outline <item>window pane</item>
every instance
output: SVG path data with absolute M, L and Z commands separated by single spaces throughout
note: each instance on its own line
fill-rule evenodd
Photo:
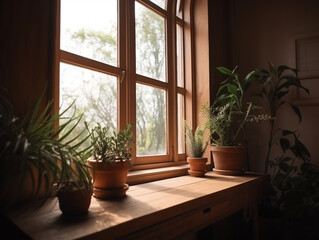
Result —
M 164 18 L 153 12 L 137 2 L 135 2 L 135 12 L 136 34 L 136 72 L 141 75 L 142 75 L 162 81 L 166 81 L 165 76 L 165 67 L 166 63 L 165 58 L 165 23 Z
M 176 16 L 180 18 L 182 18 L 182 11 L 183 5 L 182 7 L 183 1 L 184 0 L 177 0 L 176 5 Z
M 117 0 L 61 0 L 61 49 L 82 56 L 105 63 L 115 66 L 117 65 Z
M 183 122 L 185 118 L 184 109 L 184 95 L 180 94 L 178 94 L 178 99 L 177 97 L 178 103 L 177 109 L 178 125 L 178 153 L 180 154 L 185 153 L 185 137 L 184 130 L 183 128 L 184 124 Z
M 183 44 L 183 28 L 178 24 L 176 24 L 176 50 L 177 68 L 177 83 L 179 87 L 184 87 L 184 69 Z
M 90 129 L 95 126 L 96 123 L 100 123 L 103 126 L 109 126 L 111 131 L 116 130 L 117 124 L 117 78 L 112 76 L 62 63 L 60 65 L 60 99 L 61 111 L 62 111 L 75 101 L 74 105 L 67 111 L 65 116 L 71 116 L 75 110 L 75 115 L 84 114 L 78 128 L 74 131 L 75 135 L 85 128 L 84 120 L 88 123 Z
M 159 155 L 167 154 L 166 149 L 166 91 L 161 89 L 156 88 L 140 84 L 136 84 L 136 132 L 137 154 L 138 156 Z
M 165 5 L 166 1 L 167 0 L 151 0 L 151 1 L 159 6 L 164 9 L 166 9 Z

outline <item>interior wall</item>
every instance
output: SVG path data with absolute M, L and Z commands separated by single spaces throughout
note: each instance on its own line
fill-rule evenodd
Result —
M 53 36 L 54 13 L 53 9 L 54 1 L 46 0 L 27 0 L 19 1 L 18 5 L 14 1 L 8 0 L 0 0 L 0 31 L 1 35 L 0 42 L 0 82 L 1 90 L 6 91 L 8 97 L 13 103 L 19 113 L 22 114 L 30 107 L 39 96 L 46 84 L 49 85 L 47 89 L 49 93 L 44 96 L 49 99 L 50 91 L 50 85 L 52 81 L 52 67 L 54 34 Z
M 230 42 L 228 46 L 231 51 L 230 59 L 232 67 L 238 65 L 239 69 L 239 73 L 243 76 L 255 68 L 268 68 L 268 61 L 276 65 L 286 65 L 296 68 L 296 55 L 295 40 L 303 36 L 319 35 L 319 1 L 313 0 L 262 0 L 258 1 L 252 0 L 229 0 L 231 7 L 229 8 L 230 22 L 230 27 L 224 31 L 230 31 Z M 292 129 L 300 131 L 300 138 L 310 151 L 313 162 L 319 165 L 319 150 L 316 138 L 319 132 L 319 106 L 317 100 L 311 101 L 299 105 L 303 118 L 302 123 L 299 125 L 297 120 L 289 109 L 285 109 L 280 115 L 279 122 Z M 265 155 L 267 151 L 267 143 L 268 125 L 265 123 L 251 126 L 248 141 L 250 151 L 249 154 L 250 167 L 252 171 L 263 171 L 264 165 Z M 319 91 L 318 84 L 308 85 L 310 92 Z M 297 103 L 302 103 L 296 94 L 292 96 L 292 100 L 298 100 Z M 314 48 L 318 52 L 311 55 L 318 56 L 319 52 L 319 48 Z M 306 80 L 302 80 L 303 85 L 307 83 Z

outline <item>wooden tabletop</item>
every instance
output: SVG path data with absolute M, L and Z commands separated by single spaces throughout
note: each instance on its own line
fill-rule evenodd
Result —
M 25 233 L 33 239 L 45 240 L 56 239 L 62 240 L 65 239 L 113 239 L 130 234 L 173 218 L 208 204 L 222 202 L 226 199 L 232 199 L 227 206 L 231 208 L 232 203 L 243 193 L 251 193 L 253 189 L 259 190 L 264 179 L 264 175 L 248 173 L 243 176 L 227 176 L 214 174 L 213 172 L 208 172 L 204 177 L 200 178 L 188 176 L 184 176 L 157 181 L 132 186 L 128 189 L 126 198 L 118 200 L 102 200 L 92 197 L 92 200 L 88 215 L 82 218 L 74 219 L 66 219 L 60 211 L 56 197 L 40 209 L 34 212 L 20 216 L 14 216 L 14 214 L 9 214 L 9 218 Z M 229 211 L 226 209 L 222 209 L 226 215 Z

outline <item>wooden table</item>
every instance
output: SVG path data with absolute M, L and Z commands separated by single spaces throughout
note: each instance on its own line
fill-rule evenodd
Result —
M 265 176 L 251 173 L 247 173 L 243 176 L 224 176 L 208 172 L 205 177 L 199 178 L 188 176 L 184 176 L 137 185 L 131 186 L 127 192 L 127 197 L 114 201 L 99 200 L 93 197 L 88 216 L 74 220 L 63 218 L 56 197 L 39 210 L 30 214 L 15 217 L 11 214 L 9 218 L 25 233 L 33 239 L 45 240 L 82 239 L 156 239 L 171 239 L 181 235 L 186 231 L 202 228 L 236 212 L 243 209 L 248 218 L 252 218 L 254 226 L 254 237 L 258 239 L 257 204 L 262 192 Z

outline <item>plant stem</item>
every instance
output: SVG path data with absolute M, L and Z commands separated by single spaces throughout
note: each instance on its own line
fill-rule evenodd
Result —
M 268 144 L 268 148 L 265 164 L 265 169 L 264 173 L 266 174 L 268 171 L 268 167 L 269 163 L 270 153 L 272 146 L 274 131 L 273 133 L 274 129 L 274 121 L 276 121 L 271 119 L 270 122 L 271 123 L 270 130 L 270 135 Z
M 247 119 L 251 110 L 252 104 L 253 103 L 250 103 L 247 109 L 246 114 L 238 129 L 237 130 L 236 134 L 235 134 L 233 139 L 231 143 L 231 145 L 233 145 L 235 140 L 236 140 L 237 137 L 240 131 L 243 127 L 245 122 L 246 122 Z

